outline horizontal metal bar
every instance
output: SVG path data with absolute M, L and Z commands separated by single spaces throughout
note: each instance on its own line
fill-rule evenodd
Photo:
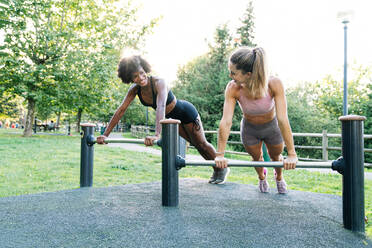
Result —
M 139 144 L 143 144 L 144 146 L 144 139 L 138 139 L 122 138 L 106 138 L 105 141 L 105 143 L 122 143 Z M 160 140 L 156 140 L 155 139 L 154 144 L 160 145 L 158 144 Z M 94 139 L 94 143 L 96 143 L 96 139 Z
M 121 138 L 106 138 L 105 141 L 107 143 L 127 143 L 140 144 L 144 144 L 144 139 L 137 139 Z
M 283 162 L 268 162 L 248 161 L 228 161 L 228 166 L 231 167 L 283 167 Z M 297 162 L 296 167 L 297 168 L 313 168 L 330 169 L 332 164 L 332 162 Z M 207 160 L 201 161 L 185 160 L 185 165 L 188 166 L 214 166 L 216 162 L 209 160 L 208 162 Z

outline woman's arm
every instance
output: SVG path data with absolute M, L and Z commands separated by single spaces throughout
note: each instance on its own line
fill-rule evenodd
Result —
M 284 87 L 280 79 L 276 78 L 271 78 L 269 84 L 270 89 L 273 93 L 275 101 L 275 106 L 278 123 L 282 135 L 286 146 L 287 147 L 288 157 L 284 162 L 284 169 L 294 169 L 296 165 L 297 160 L 297 156 L 295 151 L 292 132 L 289 121 L 287 113 L 287 107 L 286 98 L 285 94 Z
M 236 103 L 236 96 L 235 98 L 236 92 L 235 84 L 231 80 L 226 88 L 225 93 L 225 98 L 223 110 L 223 114 L 222 118 L 220 122 L 218 133 L 218 144 L 217 155 L 215 159 L 216 166 L 220 168 L 227 168 L 227 159 L 224 158 L 224 154 L 232 123 L 233 116 Z
M 128 107 L 134 99 L 136 95 L 138 90 L 138 85 L 137 87 L 134 83 L 129 89 L 123 101 L 114 114 L 111 119 L 103 135 L 97 137 L 97 143 L 100 144 L 104 144 L 104 139 L 109 136 L 109 135 L 114 127 L 115 127 L 126 111 Z
M 156 90 L 157 94 L 156 105 L 157 105 L 156 114 L 156 119 L 155 136 L 147 136 L 145 139 L 145 145 L 148 146 L 152 146 L 154 141 L 159 139 L 161 134 L 161 128 L 160 120 L 164 119 L 165 117 L 166 106 L 166 102 L 168 94 L 168 89 L 166 84 L 163 79 L 158 79 L 155 85 Z

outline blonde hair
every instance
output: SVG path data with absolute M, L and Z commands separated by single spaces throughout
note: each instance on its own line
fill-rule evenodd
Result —
M 230 62 L 235 65 L 237 69 L 245 73 L 251 72 L 251 76 L 248 82 L 245 83 L 245 87 L 248 91 L 249 96 L 253 98 L 260 98 L 264 97 L 267 92 L 268 84 L 268 70 L 266 60 L 266 56 L 265 52 L 262 47 L 257 47 L 252 50 L 246 47 L 241 47 L 234 51 L 230 57 Z

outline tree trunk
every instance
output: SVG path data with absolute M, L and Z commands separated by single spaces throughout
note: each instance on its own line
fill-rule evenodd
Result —
M 27 113 L 25 127 L 23 135 L 23 137 L 28 137 L 32 136 L 32 129 L 34 121 L 35 109 L 35 100 L 30 98 L 31 99 L 27 99 L 28 104 L 27 109 Z
M 79 134 L 80 130 L 80 125 L 82 114 L 82 112 L 83 110 L 79 108 L 78 111 L 77 115 L 76 132 L 78 132 Z
M 56 127 L 59 127 L 60 120 L 61 114 L 61 112 L 58 112 L 57 114 Z

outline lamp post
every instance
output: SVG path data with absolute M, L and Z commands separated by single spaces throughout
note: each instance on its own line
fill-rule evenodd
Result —
M 344 84 L 343 104 L 343 114 L 344 116 L 348 115 L 348 103 L 347 99 L 348 93 L 347 88 L 347 30 L 348 26 L 347 26 L 351 19 L 353 18 L 354 14 L 353 10 L 346 10 L 338 12 L 337 17 L 342 23 L 344 26 L 344 79 L 343 86 Z
M 348 107 L 347 94 L 348 96 L 347 89 L 347 24 L 350 22 L 346 19 L 345 18 L 342 22 L 344 25 L 344 83 L 343 81 L 344 85 L 343 104 L 343 114 L 344 116 L 348 115 Z

